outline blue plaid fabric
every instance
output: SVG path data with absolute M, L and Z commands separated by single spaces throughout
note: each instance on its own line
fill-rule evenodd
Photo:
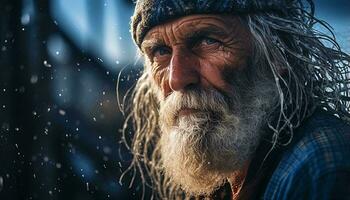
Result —
M 302 127 L 296 130 L 295 136 L 300 138 L 283 153 L 281 159 L 269 180 L 264 193 L 261 199 L 288 200 L 292 200 L 309 199 L 313 200 L 334 199 L 350 199 L 350 126 L 343 121 L 323 111 L 318 111 L 312 117 L 305 121 Z

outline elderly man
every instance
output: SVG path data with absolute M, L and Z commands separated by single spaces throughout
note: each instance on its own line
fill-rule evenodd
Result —
M 130 169 L 138 169 L 145 185 L 151 188 L 155 197 L 162 199 L 212 198 L 249 199 L 350 199 L 350 135 L 349 116 L 350 93 L 349 55 L 341 51 L 335 39 L 314 29 L 315 24 L 328 28 L 327 24 L 314 17 L 314 5 L 312 1 L 290 0 L 138 0 L 132 20 L 132 31 L 133 38 L 145 60 L 144 72 L 137 82 L 132 98 L 132 106 L 126 125 L 132 119 L 134 132 L 130 149 L 134 156 Z

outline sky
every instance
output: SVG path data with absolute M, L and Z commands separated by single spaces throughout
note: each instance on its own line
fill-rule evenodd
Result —
M 326 0 L 317 0 L 315 1 L 316 11 L 316 16 L 324 20 L 331 25 L 334 29 L 335 34 L 340 45 L 347 53 L 350 53 L 350 0 L 332 0 L 334 1 Z

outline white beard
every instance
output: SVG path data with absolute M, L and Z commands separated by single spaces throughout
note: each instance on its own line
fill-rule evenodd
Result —
M 207 195 L 213 192 L 224 183 L 229 176 L 236 170 L 241 169 L 246 162 L 250 160 L 259 143 L 261 136 L 260 130 L 266 114 L 266 109 L 271 107 L 273 101 L 267 91 L 265 86 L 261 85 L 262 86 L 251 91 L 253 97 L 249 97 L 249 101 L 243 103 L 237 98 L 230 103 L 226 101 L 224 96 L 215 90 L 207 90 L 199 89 L 189 90 L 184 93 L 174 92 L 161 104 L 160 111 L 160 126 L 162 134 L 160 139 L 161 155 L 161 160 L 165 176 L 170 179 L 172 183 L 181 187 L 185 192 L 195 195 Z M 177 117 L 178 111 L 182 108 L 191 108 L 201 110 L 194 113 Z M 233 111 L 230 107 L 241 108 Z

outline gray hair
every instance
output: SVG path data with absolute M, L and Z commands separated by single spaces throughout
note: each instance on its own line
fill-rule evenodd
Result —
M 284 18 L 268 13 L 256 15 L 249 15 L 244 18 L 247 22 L 252 35 L 255 40 L 255 51 L 257 58 L 255 60 L 259 61 L 264 60 L 270 68 L 275 80 L 276 86 L 279 92 L 279 104 L 274 115 L 269 121 L 268 126 L 273 133 L 272 140 L 272 144 L 288 145 L 291 141 L 293 137 L 293 131 L 307 116 L 311 115 L 316 107 L 323 109 L 348 122 L 350 118 L 349 110 L 350 100 L 349 96 L 350 76 L 349 72 L 350 56 L 342 51 L 334 36 L 330 26 L 325 22 L 314 17 L 312 13 L 309 13 L 303 10 L 297 10 L 295 17 L 289 18 Z M 330 31 L 328 35 L 319 31 L 314 28 L 314 24 L 318 24 Z M 282 132 L 290 136 L 282 138 L 285 141 L 279 141 Z M 281 69 L 286 73 L 278 73 Z
M 350 56 L 343 52 L 336 41 L 330 26 L 325 22 L 315 18 L 313 4 L 309 1 L 309 10 L 298 0 L 295 6 L 287 16 L 271 13 L 259 13 L 246 15 L 241 17 L 249 29 L 253 37 L 254 53 L 253 64 L 264 64 L 269 67 L 274 78 L 279 95 L 278 103 L 270 115 L 267 125 L 271 132 L 271 150 L 266 156 L 278 145 L 287 145 L 293 140 L 293 130 L 299 126 L 305 118 L 313 113 L 317 106 L 348 122 L 350 118 L 349 110 L 350 98 L 349 92 L 350 82 L 349 68 L 350 62 Z M 130 97 L 132 106 L 129 110 L 123 130 L 122 141 L 134 156 L 129 167 L 124 173 L 133 172 L 132 183 L 138 171 L 142 179 L 143 192 L 148 185 L 152 190 L 152 197 L 171 199 L 180 198 L 188 198 L 179 188 L 171 185 L 168 181 L 164 179 L 159 161 L 160 155 L 158 143 L 160 136 L 158 121 L 159 117 L 159 103 L 157 99 L 155 87 L 147 72 L 147 63 L 145 71 L 138 80 Z M 314 28 L 316 23 L 330 32 L 327 34 L 323 33 Z M 133 127 L 130 133 L 128 127 Z

